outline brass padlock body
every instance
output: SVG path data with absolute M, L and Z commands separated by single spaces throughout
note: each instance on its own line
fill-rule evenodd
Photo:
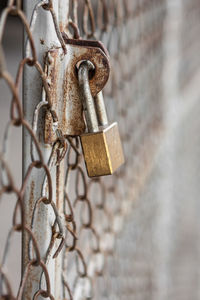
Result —
M 116 169 L 124 163 L 124 157 L 120 137 L 117 123 L 115 122 L 103 129 L 93 133 L 88 133 L 81 135 L 81 142 L 85 160 L 88 176 L 91 177 L 109 175 L 113 174 Z

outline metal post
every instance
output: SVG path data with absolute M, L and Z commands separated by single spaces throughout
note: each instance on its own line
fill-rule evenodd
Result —
M 34 208 L 37 200 L 41 197 L 41 193 L 45 177 L 44 170 L 33 168 L 26 189 L 24 201 L 25 225 L 32 230 L 37 241 L 42 261 L 46 264 L 50 277 L 51 294 L 57 299 L 62 299 L 62 258 L 61 254 L 55 259 L 51 258 L 59 244 L 59 239 L 55 244 L 47 260 L 47 253 L 52 234 L 52 228 L 55 218 L 52 206 L 41 203 L 35 210 L 34 223 L 32 217 Z M 45 0 L 38 3 L 38 0 L 24 1 L 24 11 L 30 23 L 32 19 L 31 29 L 38 60 L 43 67 L 43 58 L 46 51 L 51 47 L 60 45 L 55 29 L 52 16 L 50 12 L 42 7 L 41 3 L 45 4 Z M 24 73 L 24 79 L 23 102 L 25 118 L 32 125 L 34 112 L 37 105 L 42 99 L 42 82 L 41 77 L 35 67 L 26 66 Z M 62 162 L 59 167 L 53 166 L 51 169 L 51 174 L 53 190 L 53 200 L 62 218 L 63 203 L 64 167 Z M 44 276 L 41 277 L 42 271 L 41 267 L 33 267 L 30 271 L 24 290 L 24 299 L 32 299 L 33 296 L 40 288 L 45 290 L 46 286 Z M 44 143 L 42 138 L 44 131 L 44 110 L 41 109 L 38 117 L 37 134 L 39 145 L 43 155 L 44 161 L 47 164 L 52 151 L 52 146 Z M 59 1 L 52 1 L 54 10 L 61 30 L 63 30 L 66 24 L 68 8 L 68 0 L 63 0 Z M 23 175 L 24 177 L 31 162 L 31 139 L 26 129 L 23 130 Z M 24 271 L 28 262 L 33 255 L 30 244 L 28 234 L 24 231 L 22 241 L 22 267 Z M 29 46 L 26 42 L 26 35 L 25 37 L 24 56 L 31 56 Z

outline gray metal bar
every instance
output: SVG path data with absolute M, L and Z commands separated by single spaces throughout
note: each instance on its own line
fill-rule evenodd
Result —
M 100 126 L 104 126 L 108 124 L 107 112 L 106 111 L 103 95 L 102 91 L 100 92 L 99 92 L 95 98 L 94 98 L 96 110 L 97 117 L 98 119 L 98 123 Z
M 37 201 L 42 195 L 43 185 L 45 181 L 45 175 L 43 170 L 33 168 L 26 189 L 24 200 L 25 225 L 31 229 L 37 241 L 42 261 L 46 264 L 50 276 L 51 294 L 57 299 L 63 299 L 62 282 L 62 254 L 55 259 L 51 258 L 60 243 L 60 240 L 56 241 L 55 245 L 52 250 L 47 263 L 46 257 L 52 235 L 52 226 L 55 220 L 55 215 L 51 205 L 40 204 L 35 211 L 34 224 L 32 224 L 32 216 L 35 205 Z M 23 1 L 24 11 L 31 25 L 31 29 L 36 50 L 37 55 L 37 59 L 43 67 L 43 58 L 46 51 L 54 45 L 60 46 L 55 30 L 51 14 L 48 10 L 44 10 L 38 0 L 26 1 Z M 37 70 L 33 67 L 26 66 L 24 70 L 23 89 L 23 104 L 25 119 L 32 125 L 33 119 L 34 111 L 38 103 L 42 101 L 42 83 L 41 78 Z M 53 200 L 61 217 L 62 217 L 63 207 L 64 173 L 64 163 L 61 162 L 60 167 L 52 166 L 50 170 L 51 174 L 53 189 Z M 34 294 L 38 290 L 41 282 L 41 288 L 46 289 L 44 275 L 41 280 L 42 269 L 39 267 L 33 267 L 30 271 L 25 287 L 23 299 L 32 299 Z M 23 134 L 23 177 L 24 177 L 31 162 L 31 138 L 25 128 Z M 53 7 L 59 22 L 59 26 L 63 27 L 66 25 L 68 6 L 68 0 L 61 0 L 59 1 L 53 0 Z M 28 235 L 24 232 L 22 238 L 22 269 L 24 271 L 29 261 L 29 252 L 32 258 L 33 254 Z M 39 145 L 45 162 L 47 165 L 52 153 L 52 146 L 43 143 L 43 139 L 39 138 Z M 38 116 L 37 136 L 43 136 L 44 132 L 44 110 L 40 109 Z M 25 36 L 24 56 L 31 56 L 30 48 Z M 43 299 L 41 296 L 39 299 Z

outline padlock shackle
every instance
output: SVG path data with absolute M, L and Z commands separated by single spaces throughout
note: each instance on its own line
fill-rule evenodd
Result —
M 94 99 L 95 101 L 96 112 L 98 120 L 99 127 L 100 126 L 104 126 L 108 125 L 108 119 L 106 110 L 104 100 L 102 91 L 100 91 L 95 97 Z
M 89 80 L 89 72 L 90 70 L 94 70 L 94 65 L 89 61 L 82 61 L 78 69 L 78 74 L 79 88 L 80 86 L 83 102 L 83 107 L 85 115 L 87 125 L 89 133 L 90 132 L 98 132 L 99 128 L 98 123 L 94 102 L 90 89 Z

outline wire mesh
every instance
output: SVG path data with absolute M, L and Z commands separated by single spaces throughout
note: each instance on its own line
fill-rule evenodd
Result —
M 2 243 L 0 271 L 0 295 L 2 299 L 29 299 L 41 297 L 54 299 L 54 290 L 52 286 L 53 277 L 49 269 L 50 262 L 61 257 L 62 269 L 59 275 L 61 283 L 62 299 L 162 299 L 169 284 L 169 276 L 177 276 L 173 269 L 167 268 L 162 259 L 167 254 L 159 244 L 160 238 L 156 228 L 160 226 L 159 209 L 158 193 L 155 187 L 160 184 L 158 177 L 159 169 L 159 162 L 155 163 L 155 156 L 159 147 L 164 128 L 164 99 L 162 81 L 164 65 L 164 48 L 165 26 L 167 11 L 166 1 L 152 0 L 68 1 L 69 9 L 66 19 L 66 24 L 59 24 L 54 1 L 39 1 L 33 10 L 30 25 L 19 1 L 10 0 L 2 11 L 0 27 L 0 74 L 7 86 L 11 96 L 10 109 L 4 131 L 0 158 L 1 164 L 1 178 L 0 201 L 3 228 L 5 221 L 4 211 L 10 218 L 10 226 Z M 91 179 L 87 179 L 79 138 L 61 135 L 51 147 L 48 164 L 44 159 L 37 130 L 37 121 L 35 127 L 25 119 L 26 112 L 22 105 L 20 89 L 24 67 L 35 68 L 40 76 L 40 93 L 46 93 L 45 104 L 56 121 L 56 115 L 52 108 L 52 99 L 43 65 L 38 59 L 33 33 L 35 24 L 39 21 L 43 10 L 51 16 L 57 41 L 65 55 L 66 49 L 62 34 L 63 30 L 71 38 L 78 39 L 82 38 L 101 40 L 109 51 L 112 70 L 109 81 L 104 90 L 104 95 L 110 121 L 118 121 L 125 154 L 125 165 L 111 177 Z M 24 58 L 18 61 L 18 70 L 15 80 L 6 67 L 6 54 L 2 45 L 2 40 L 6 24 L 10 15 L 20 19 L 27 36 L 27 50 Z M 31 158 L 31 162 L 25 172 L 21 183 L 14 175 L 14 166 L 8 156 L 9 144 L 12 140 L 11 133 L 15 127 L 23 128 L 24 135 L 28 135 L 32 142 L 34 151 L 23 154 Z M 41 238 L 34 230 L 42 208 L 46 213 L 51 234 L 45 253 L 41 253 Z M 9 259 L 21 261 L 21 246 L 16 247 L 16 233 L 26 234 L 27 252 L 22 262 L 23 267 L 21 272 L 18 267 L 17 280 L 12 278 L 12 268 Z M 51 171 L 55 165 L 58 174 L 62 175 L 64 182 L 64 188 L 61 192 L 64 198 L 63 206 L 59 207 L 53 195 L 59 188 L 59 181 L 55 182 Z M 29 179 L 33 170 L 39 179 L 43 171 L 43 182 L 38 199 L 31 192 L 25 197 L 27 191 L 34 190 L 35 186 Z M 195 62 L 181 80 L 187 82 L 189 77 L 197 71 Z M 195 22 L 190 25 L 191 33 L 188 37 L 188 45 L 198 30 Z M 189 9 L 197 14 L 200 6 L 196 0 L 190 2 Z M 32 205 L 31 215 L 26 214 L 23 202 L 28 199 Z M 31 286 L 34 269 L 39 276 L 37 288 Z M 171 288 L 171 299 L 179 299 L 178 295 L 184 296 L 181 292 Z M 12 204 L 6 213 L 5 203 L 9 200 Z M 38 110 L 32 110 L 32 117 L 37 119 Z M 183 51 L 183 56 L 188 58 L 192 55 L 189 49 L 186 55 Z M 196 53 L 199 46 L 197 42 L 192 50 Z M 49 210 L 44 210 L 47 206 L 53 209 L 48 217 Z M 175 262 L 170 263 L 176 265 L 177 255 L 173 255 Z M 64 167 L 64 176 L 59 169 Z M 187 30 L 183 26 L 182 35 Z M 45 40 L 40 40 L 40 44 L 45 44 Z M 33 79 L 32 85 L 38 87 Z

